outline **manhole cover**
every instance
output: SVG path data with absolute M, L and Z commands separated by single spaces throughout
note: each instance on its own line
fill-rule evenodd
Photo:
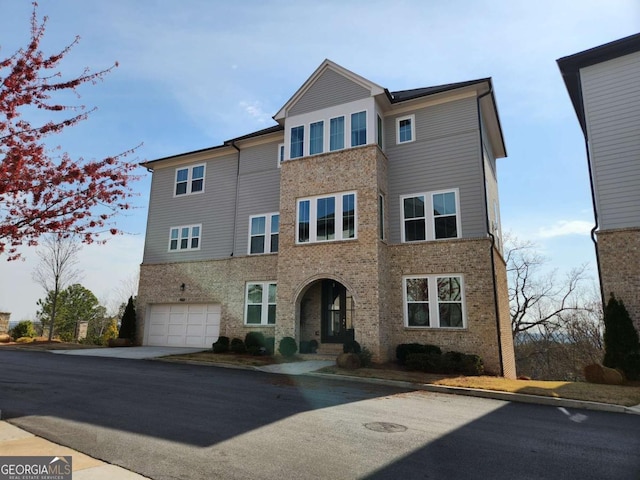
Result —
M 408 427 L 399 424 L 384 422 L 375 422 L 371 423 L 363 424 L 367 429 L 378 432 L 387 433 L 397 433 L 406 431 Z

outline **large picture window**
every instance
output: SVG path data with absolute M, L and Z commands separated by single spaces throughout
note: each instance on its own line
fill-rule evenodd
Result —
M 189 167 L 176 169 L 175 180 L 175 186 L 174 195 L 176 196 L 194 194 L 203 192 L 204 190 L 205 164 Z
M 409 327 L 440 328 L 466 328 L 464 305 L 463 280 L 461 275 L 430 275 L 428 276 L 404 277 L 403 282 L 404 312 L 405 326 Z
M 277 253 L 279 244 L 279 213 L 271 213 L 273 214 L 258 215 L 250 217 L 249 248 L 249 254 Z
M 408 242 L 454 238 L 460 238 L 460 224 L 458 198 L 458 189 L 453 190 L 406 195 L 401 197 L 402 232 L 402 242 Z
M 201 225 L 189 225 L 185 226 L 171 227 L 170 232 L 169 247 L 169 251 L 199 250 L 200 246 L 201 230 Z
M 249 282 L 246 286 L 245 309 L 245 324 L 250 325 L 274 325 L 276 321 L 276 298 L 277 288 L 276 283 L 270 282 Z
M 297 243 L 303 243 L 355 239 L 357 234 L 357 216 L 356 195 L 354 191 L 332 195 L 299 200 L 297 207 Z

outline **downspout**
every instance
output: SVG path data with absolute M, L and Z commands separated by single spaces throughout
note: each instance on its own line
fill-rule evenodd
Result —
M 494 301 L 494 306 L 496 318 L 497 341 L 500 369 L 500 376 L 504 376 L 504 369 L 501 334 L 500 317 L 500 310 L 498 298 L 498 293 L 496 281 L 495 252 L 495 237 L 491 231 L 488 210 L 488 199 L 486 175 L 486 170 L 484 158 L 484 147 L 481 108 L 480 102 L 482 98 L 492 93 L 492 87 L 490 83 L 489 90 L 481 95 L 477 96 L 477 105 L 480 145 L 480 158 L 483 176 L 483 187 L 485 211 L 485 216 L 487 232 L 491 240 L 490 252 Z
M 239 187 L 239 182 L 240 160 L 240 149 L 236 145 L 234 139 L 229 143 L 233 148 L 237 150 L 238 154 L 237 162 L 236 181 L 235 204 L 234 209 L 233 232 L 233 238 L 232 251 L 230 255 L 233 258 L 234 254 L 236 235 L 236 227 L 238 211 Z

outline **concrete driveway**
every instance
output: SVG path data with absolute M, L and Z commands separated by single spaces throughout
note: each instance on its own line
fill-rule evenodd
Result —
M 169 347 L 155 346 L 138 346 L 137 347 L 105 348 L 68 350 L 50 350 L 51 353 L 65 355 L 93 356 L 100 357 L 120 358 L 131 359 L 149 359 L 172 355 L 185 354 L 209 350 L 205 348 Z

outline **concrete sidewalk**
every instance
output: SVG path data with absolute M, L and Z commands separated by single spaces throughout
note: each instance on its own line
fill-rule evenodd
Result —
M 98 460 L 74 450 L 43 439 L 14 426 L 0 419 L 0 453 L 4 456 L 72 456 L 72 479 L 77 480 L 139 480 L 148 478 L 120 467 Z

